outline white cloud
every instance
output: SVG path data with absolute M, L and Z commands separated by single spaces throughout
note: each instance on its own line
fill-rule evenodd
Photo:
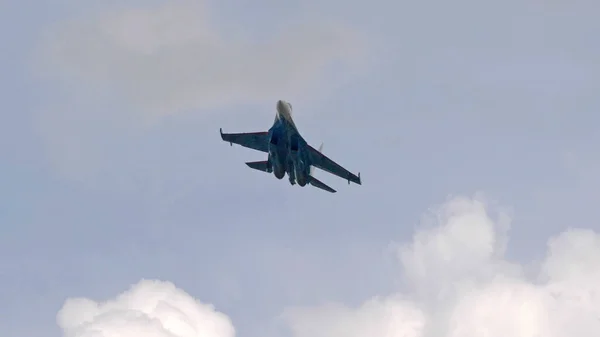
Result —
M 183 110 L 212 107 L 223 104 L 267 100 L 274 103 L 278 98 L 298 95 L 299 90 L 316 94 L 323 90 L 323 85 L 331 85 L 330 81 L 319 82 L 331 64 L 338 62 L 346 66 L 344 74 L 352 73 L 366 49 L 365 41 L 359 33 L 342 24 L 306 19 L 296 24 L 291 23 L 283 28 L 274 26 L 274 38 L 264 41 L 254 40 L 247 36 L 244 27 L 227 27 L 227 34 L 215 25 L 213 17 L 202 1 L 180 0 L 158 5 L 127 8 L 118 7 L 104 12 L 96 17 L 87 17 L 60 24 L 44 35 L 40 55 L 45 69 L 70 81 L 82 82 L 114 90 L 148 113 L 168 114 Z M 343 81 L 344 76 L 338 76 L 337 81 Z
M 119 295 L 116 299 L 101 303 L 85 298 L 68 299 L 56 317 L 65 337 L 124 337 L 235 337 L 235 330 L 230 320 L 225 314 L 215 311 L 212 305 L 201 303 L 169 282 L 142 280 L 127 291 Z
M 504 247 L 508 226 L 508 216 L 501 211 L 495 219 L 490 216 L 491 210 L 481 199 L 454 198 L 436 211 L 436 223 L 419 230 L 410 243 L 401 244 L 397 252 L 403 273 L 408 281 L 406 290 L 387 297 L 375 297 L 357 308 L 351 308 L 340 305 L 288 308 L 282 316 L 289 324 L 295 337 L 343 337 L 382 336 L 427 337 L 507 337 L 543 337 L 597 336 L 600 331 L 600 257 L 600 235 L 590 230 L 572 229 L 550 239 L 545 259 L 539 266 L 538 277 L 530 280 L 522 271 L 524 267 L 507 261 L 504 255 Z

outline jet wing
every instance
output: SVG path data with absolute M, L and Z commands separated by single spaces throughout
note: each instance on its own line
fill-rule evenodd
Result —
M 222 140 L 228 142 L 232 145 L 234 143 L 245 147 L 264 152 L 268 152 L 268 132 L 264 131 L 264 132 L 237 133 L 223 133 L 221 128 L 220 132 Z
M 311 165 L 347 180 L 361 185 L 360 172 L 358 176 L 357 176 L 347 170 L 323 154 L 312 147 L 313 146 L 308 145 L 310 159 L 311 161 Z

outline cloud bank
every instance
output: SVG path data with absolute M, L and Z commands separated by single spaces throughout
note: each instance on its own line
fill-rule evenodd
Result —
M 389 296 L 376 296 L 355 309 L 339 304 L 329 304 L 318 307 L 299 307 L 287 309 L 282 316 L 288 323 L 295 337 L 362 337 L 372 336 L 437 337 L 536 337 L 598 336 L 600 330 L 600 235 L 590 230 L 570 229 L 548 240 L 546 256 L 530 273 L 532 267 L 509 262 L 504 256 L 508 227 L 508 216 L 504 211 L 491 208 L 482 199 L 455 198 L 439 208 L 425 221 L 424 228 L 417 231 L 411 242 L 398 245 L 397 254 L 405 282 L 405 289 Z M 493 211 L 498 211 L 495 217 L 491 215 Z
M 424 220 L 411 242 L 398 244 L 396 251 L 404 282 L 402 291 L 386 296 L 375 296 L 356 308 L 334 303 L 313 307 L 289 307 L 281 315 L 294 337 L 482 337 L 587 337 L 598 336 L 600 327 L 600 235 L 591 230 L 570 229 L 548 240 L 546 254 L 543 260 L 533 266 L 510 262 L 504 257 L 510 220 L 505 210 L 492 206 L 481 198 L 457 197 L 433 210 Z M 142 281 L 114 300 L 100 303 L 85 299 L 69 299 L 58 315 L 58 322 L 67 337 L 115 336 L 140 337 L 189 337 L 194 336 L 233 337 L 235 332 L 228 317 L 199 302 L 167 282 Z
M 84 298 L 68 299 L 57 316 L 57 321 L 65 337 L 194 337 L 198 336 L 207 337 L 235 337 L 235 330 L 228 316 L 214 310 L 212 305 L 204 304 L 194 299 L 190 295 L 168 282 L 142 280 L 127 291 L 119 295 L 116 299 L 100 303 Z

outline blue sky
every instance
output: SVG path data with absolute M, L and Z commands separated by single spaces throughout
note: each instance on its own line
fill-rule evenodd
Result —
M 322 303 L 338 302 L 355 308 L 376 295 L 392 295 L 410 276 L 410 263 L 396 261 L 389 244 L 418 242 L 421 215 L 442 202 L 476 216 L 485 235 L 508 240 L 507 249 L 493 248 L 505 261 L 527 267 L 549 258 L 547 242 L 552 236 L 580 240 L 580 236 L 560 236 L 569 228 L 591 229 L 589 237 L 597 235 L 598 137 L 600 79 L 597 6 L 596 2 L 480 4 L 474 1 L 405 3 L 393 2 L 287 1 L 234 1 L 110 2 L 99 3 L 11 1 L 0 4 L 0 25 L 3 120 L 0 139 L 2 170 L 0 261 L 3 285 L 0 289 L 0 326 L 7 336 L 61 336 L 56 317 L 68 298 L 85 297 L 100 301 L 115 297 L 142 279 L 166 280 L 229 316 L 238 336 L 305 336 L 311 323 L 322 332 L 335 321 L 309 319 Z M 218 136 L 219 126 L 229 132 L 266 130 L 272 122 L 278 98 L 292 102 L 296 124 L 311 145 L 325 144 L 323 152 L 353 172 L 361 171 L 363 186 L 356 186 L 320 171 L 317 177 L 339 191 L 333 195 L 311 188 L 301 188 L 249 169 L 242 163 L 262 158 L 260 153 L 223 143 Z M 506 208 L 512 220 L 508 234 L 487 223 L 476 201 L 472 207 L 455 206 L 451 196 L 474 197 L 478 192 Z M 278 315 L 297 306 L 310 307 L 285 323 Z M 477 231 L 457 231 L 464 242 L 478 242 Z M 574 260 L 583 259 L 565 246 L 561 254 Z M 573 282 L 575 288 L 596 276 L 585 275 Z M 600 251 L 591 238 L 589 257 Z M 588 266 L 597 267 L 598 259 L 590 258 Z M 441 221 L 439 228 L 455 228 Z

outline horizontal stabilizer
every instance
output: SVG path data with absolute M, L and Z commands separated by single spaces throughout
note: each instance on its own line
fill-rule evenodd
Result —
M 322 182 L 312 176 L 310 176 L 310 178 L 309 183 L 313 186 L 324 190 L 332 193 L 336 193 L 336 191 Z
M 272 170 L 268 165 L 268 161 L 256 161 L 254 162 L 246 162 L 246 165 L 250 167 L 251 168 L 261 171 L 270 173 L 273 171 Z

